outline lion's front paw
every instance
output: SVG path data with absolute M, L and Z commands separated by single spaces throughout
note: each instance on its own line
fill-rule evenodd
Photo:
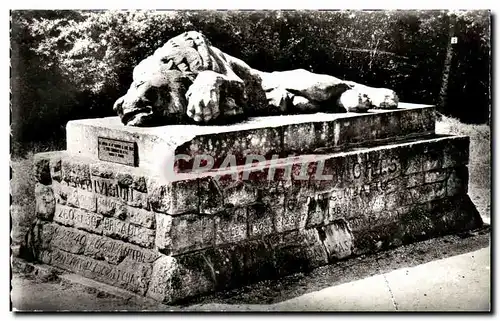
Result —
M 338 106 L 345 108 L 346 111 L 351 112 L 365 112 L 371 107 L 371 102 L 368 96 L 364 93 L 354 89 L 350 89 L 342 93 L 338 101 Z
M 205 82 L 203 78 L 198 77 L 186 94 L 186 97 L 188 101 L 187 110 L 187 115 L 196 122 L 207 122 L 217 118 L 220 114 L 220 85 L 212 79 L 208 79 Z
M 372 108 L 379 109 L 394 109 L 398 107 L 399 99 L 397 95 L 393 90 L 382 88 L 375 88 L 370 90 L 367 94 L 373 106 Z

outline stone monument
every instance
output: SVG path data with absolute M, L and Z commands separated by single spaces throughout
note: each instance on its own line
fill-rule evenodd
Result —
M 341 90 L 331 83 L 333 77 L 322 83 L 312 74 L 314 86 L 261 85 L 271 79 L 249 69 L 260 77 L 237 80 L 225 77 L 232 72 L 215 73 L 216 60 L 231 60 L 225 55 L 206 56 L 188 51 L 174 64 L 181 67 L 174 71 L 172 60 L 159 69 L 134 69 L 134 83 L 128 93 L 114 104 L 120 117 L 69 121 L 67 125 L 67 150 L 36 154 L 35 161 L 37 221 L 30 233 L 31 246 L 38 261 L 168 303 L 207 293 L 314 268 L 358 255 L 482 226 L 481 218 L 467 195 L 469 137 L 436 135 L 434 107 L 397 102 L 393 92 L 342 81 Z M 224 124 L 210 123 L 222 116 L 244 115 L 238 121 Z M 265 100 L 262 106 L 252 107 L 259 95 Z M 344 113 L 330 113 L 328 108 L 345 108 Z M 148 58 L 150 64 L 157 65 L 159 60 Z

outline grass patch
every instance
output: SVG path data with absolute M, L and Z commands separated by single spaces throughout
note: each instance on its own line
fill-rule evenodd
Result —
M 461 123 L 458 119 L 442 116 L 440 121 L 436 121 L 436 132 L 440 134 L 465 135 L 470 137 L 469 173 L 469 183 L 478 187 L 479 188 L 491 188 L 491 131 L 489 125 L 465 124 Z
M 35 179 L 33 169 L 33 155 L 37 153 L 65 149 L 66 140 L 51 140 L 53 141 L 22 144 L 11 142 L 11 159 L 10 163 L 11 171 L 10 189 L 11 199 L 11 205 L 10 209 L 11 213 L 12 230 L 11 231 L 12 245 L 16 245 L 21 244 L 24 240 L 24 236 L 35 218 L 35 198 L 34 191 Z

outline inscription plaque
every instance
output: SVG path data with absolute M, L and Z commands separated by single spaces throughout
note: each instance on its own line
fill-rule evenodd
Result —
M 137 146 L 135 142 L 131 142 L 107 138 L 102 137 L 98 137 L 98 157 L 100 160 L 122 164 L 136 167 L 137 165 L 136 159 L 137 151 Z

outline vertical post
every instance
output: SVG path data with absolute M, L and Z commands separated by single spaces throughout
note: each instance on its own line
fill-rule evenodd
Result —
M 440 91 L 439 96 L 439 103 L 438 105 L 441 112 L 443 111 L 447 104 L 448 87 L 450 70 L 451 70 L 451 66 L 453 58 L 454 50 L 454 45 L 456 42 L 456 37 L 454 37 L 455 33 L 455 27 L 456 17 L 455 13 L 450 13 L 449 28 L 448 40 L 445 60 L 444 65 Z

